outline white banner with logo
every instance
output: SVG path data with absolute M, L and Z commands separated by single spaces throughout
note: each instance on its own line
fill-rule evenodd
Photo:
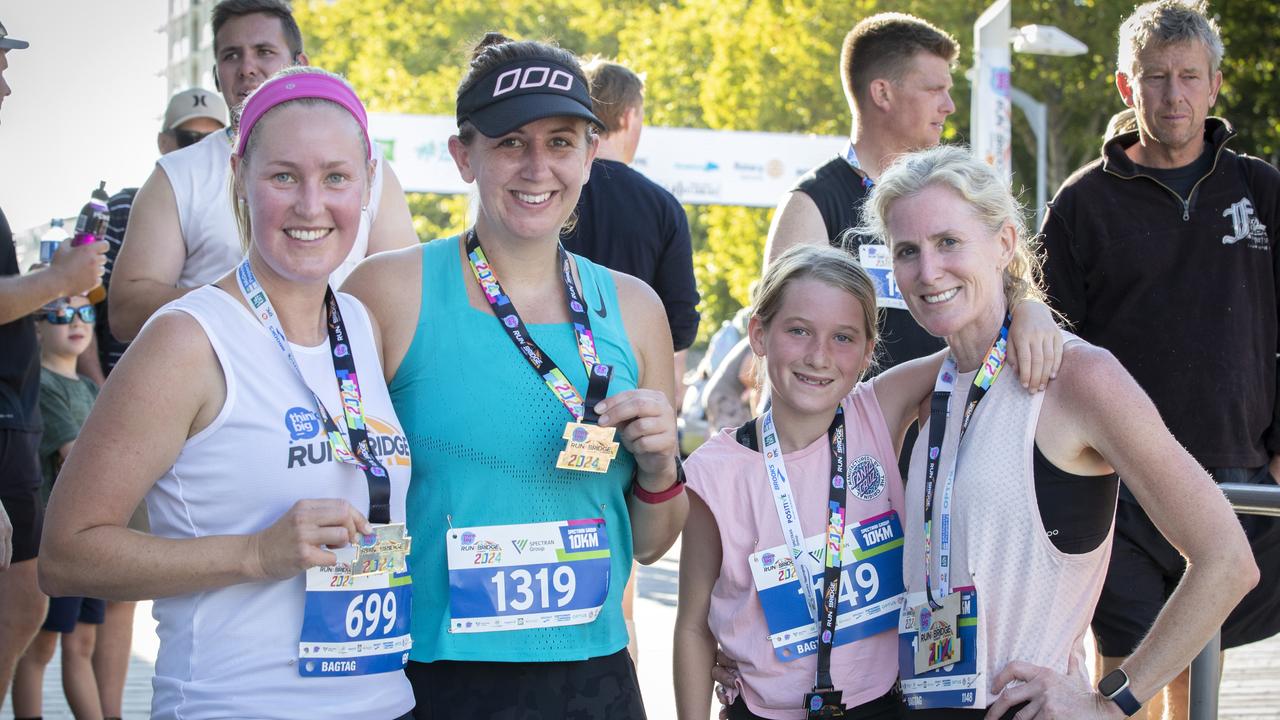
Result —
M 1012 109 L 1010 73 L 1011 55 L 1009 36 L 1011 24 L 1011 0 L 998 0 L 985 11 L 975 23 L 975 67 L 972 82 L 971 129 L 972 148 L 976 156 L 995 168 L 1008 183 L 1012 181 Z
M 801 175 L 839 153 L 848 139 L 842 137 L 646 126 L 644 130 L 633 167 L 673 193 L 682 203 L 774 207 Z M 457 194 L 469 192 L 469 186 L 462 181 L 447 148 L 447 139 L 458 131 L 453 116 L 370 113 L 370 135 L 382 147 L 406 191 Z

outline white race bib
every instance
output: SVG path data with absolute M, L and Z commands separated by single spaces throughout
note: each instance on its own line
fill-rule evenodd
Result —
M 610 545 L 603 518 L 552 522 L 459 528 L 451 528 L 445 532 L 449 573 L 450 632 L 471 633 L 565 626 L 593 622 L 599 615 L 609 590 L 611 563 Z

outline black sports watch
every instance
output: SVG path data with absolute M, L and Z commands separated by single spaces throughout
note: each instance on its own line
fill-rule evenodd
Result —
M 1131 681 L 1123 669 L 1117 668 L 1103 677 L 1097 687 L 1100 694 L 1120 707 L 1126 716 L 1131 716 L 1141 710 L 1142 704 L 1136 700 L 1129 688 Z

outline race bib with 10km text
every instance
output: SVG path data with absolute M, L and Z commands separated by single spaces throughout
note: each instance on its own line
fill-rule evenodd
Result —
M 902 570 L 903 558 L 903 537 L 897 513 L 890 511 L 847 527 L 843 544 L 841 578 L 834 646 L 838 646 L 896 628 L 904 597 Z M 786 662 L 817 653 L 817 627 L 800 592 L 800 579 L 785 544 L 750 555 L 749 561 L 758 596 L 764 613 L 775 655 L 778 660 Z M 815 586 L 812 590 L 820 599 L 827 536 L 820 534 L 805 539 L 806 550 L 801 559 L 810 568 Z
M 450 633 L 488 632 L 566 626 L 592 622 L 598 617 L 610 587 L 611 549 L 603 518 L 551 522 L 452 528 L 445 532 L 449 573 Z

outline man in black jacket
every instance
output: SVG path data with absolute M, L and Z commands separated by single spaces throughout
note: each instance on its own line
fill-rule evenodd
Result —
M 1149 394 L 1175 436 L 1218 481 L 1273 484 L 1280 475 L 1280 421 L 1276 420 L 1277 281 L 1280 276 L 1277 230 L 1280 219 L 1280 173 L 1266 163 L 1226 147 L 1235 133 L 1225 120 L 1208 116 L 1221 84 L 1222 43 L 1216 25 L 1195 8 L 1172 0 L 1143 4 L 1122 24 L 1116 84 L 1125 103 L 1135 111 L 1138 128 L 1106 140 L 1101 158 L 1080 169 L 1062 186 L 1043 223 L 1049 297 L 1082 337 L 1113 352 Z M 1106 673 L 1118 668 L 1145 634 L 1186 567 L 1182 557 L 1158 532 L 1127 490 L 1122 487 L 1110 570 L 1093 622 Z M 1223 625 L 1223 648 L 1231 648 L 1280 632 L 1280 525 L 1275 520 L 1243 516 L 1263 578 Z M 1186 672 L 1147 708 L 1167 706 L 1173 718 L 1186 717 Z

